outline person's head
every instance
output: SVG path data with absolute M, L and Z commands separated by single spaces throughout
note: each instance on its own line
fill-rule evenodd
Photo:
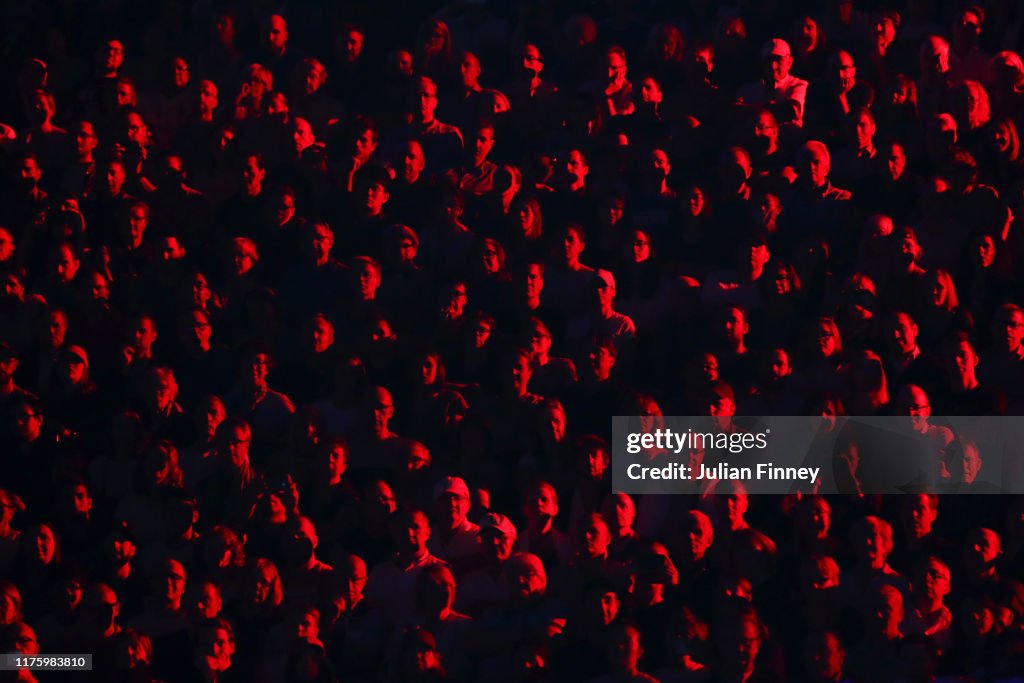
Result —
M 819 42 L 819 33 L 817 23 L 812 17 L 805 15 L 796 20 L 792 31 L 793 43 L 799 54 L 808 54 L 818 48 Z
M 577 438 L 575 445 L 580 469 L 584 477 L 591 480 L 599 480 L 603 478 L 608 468 L 610 461 L 610 452 L 609 447 L 605 440 L 595 435 L 584 435 Z
M 220 616 L 208 621 L 203 622 L 197 627 L 195 639 L 195 651 L 198 663 L 202 669 L 211 672 L 223 673 L 229 670 L 232 664 L 232 657 L 235 652 L 235 639 L 234 630 L 230 622 Z
M 178 605 L 185 594 L 187 575 L 185 570 L 181 563 L 174 559 L 168 559 L 157 564 L 152 571 L 151 578 L 153 594 L 164 603 L 170 605 Z
M 995 531 L 987 528 L 976 528 L 969 532 L 965 538 L 963 548 L 963 560 L 966 570 L 975 576 L 979 576 L 994 570 L 996 564 L 1002 554 L 1001 539 Z
M 120 670 L 131 670 L 138 667 L 147 666 L 151 663 L 153 650 L 151 639 L 148 635 L 130 627 L 125 629 L 119 634 L 115 643 L 114 660 L 116 667 Z
M 354 189 L 354 193 L 361 198 L 360 207 L 368 216 L 375 217 L 381 214 L 385 205 L 390 199 L 390 177 L 386 171 L 372 167 L 366 169 L 358 175 Z
M 48 524 L 38 524 L 27 529 L 21 541 L 21 547 L 25 549 L 26 557 L 31 564 L 38 567 L 46 567 L 60 563 L 60 546 L 56 534 Z
M 831 507 L 824 497 L 817 495 L 802 497 L 795 510 L 795 519 L 799 532 L 805 540 L 811 541 L 816 540 L 823 540 L 828 537 L 831 525 Z
M 831 167 L 831 160 L 829 151 L 825 144 L 819 141 L 811 140 L 806 143 L 799 151 L 797 156 L 798 172 L 802 182 L 813 188 L 821 188 L 827 183 Z
M 242 178 L 246 192 L 249 196 L 254 196 L 259 194 L 262 188 L 262 183 L 266 176 L 266 168 L 262 156 L 255 154 L 249 154 L 242 159 Z
M 626 81 L 627 72 L 626 53 L 622 47 L 617 46 L 613 46 L 607 49 L 604 62 L 607 85 L 617 90 L 623 87 Z
M 637 513 L 634 501 L 627 493 L 612 493 L 604 501 L 601 508 L 601 514 L 615 537 L 632 532 Z
M 587 346 L 586 357 L 591 380 L 598 382 L 604 382 L 610 377 L 617 358 L 617 348 L 614 341 L 611 337 L 600 336 L 592 338 Z
M 22 617 L 22 595 L 16 584 L 8 580 L 0 581 L 0 625 L 9 625 L 21 621 Z
M 638 661 L 644 652 L 640 644 L 640 633 L 638 628 L 631 624 L 618 624 L 612 628 L 608 644 L 608 657 L 612 667 L 615 671 L 624 672 L 631 674 L 637 670 Z
M 887 559 L 893 548 L 892 526 L 886 521 L 876 516 L 868 516 L 856 521 L 850 531 L 851 544 L 857 559 L 865 569 L 876 571 L 883 569 L 886 565 Z
M 421 143 L 417 140 L 409 140 L 403 148 L 401 170 L 402 168 L 402 177 L 406 183 L 410 184 L 416 182 L 419 178 L 425 167 L 425 160 L 424 151 Z
M 765 77 L 770 80 L 778 82 L 786 78 L 789 74 L 793 63 L 793 59 L 790 46 L 787 42 L 779 38 L 774 38 L 769 40 L 762 46 L 761 53 Z
M 616 293 L 616 284 L 614 276 L 610 271 L 603 269 L 598 269 L 595 273 L 592 279 L 592 286 L 594 293 L 594 302 L 596 306 L 601 312 L 606 314 L 612 310 L 613 305 Z
M 908 538 L 918 542 L 930 534 L 934 523 L 937 518 L 939 498 L 933 494 L 914 494 L 902 498 L 900 521 Z
M 875 116 L 868 107 L 861 107 L 851 112 L 848 117 L 850 129 L 852 133 L 851 137 L 858 149 L 865 150 L 873 147 L 874 137 L 877 129 Z
M 641 101 L 648 106 L 655 107 L 662 103 L 664 96 L 661 85 L 655 77 L 651 75 L 645 75 L 641 81 L 640 93 Z
M 242 597 L 243 601 L 253 607 L 275 608 L 281 605 L 283 598 L 282 582 L 276 565 L 268 559 L 258 558 L 249 565 L 246 573 Z
M 865 597 L 864 608 L 865 625 L 870 636 L 883 638 L 887 640 L 898 638 L 900 634 L 900 626 L 904 616 L 904 605 L 902 593 L 894 586 L 887 584 L 871 588 Z
M 279 14 L 271 14 L 264 23 L 264 29 L 263 42 L 270 52 L 277 54 L 282 54 L 286 47 L 288 39 L 288 34 L 287 23 L 284 17 Z
M 583 556 L 592 559 L 599 559 L 607 556 L 609 545 L 613 539 L 608 524 L 603 516 L 596 513 L 592 513 L 584 518 L 581 528 L 580 548 Z
M 223 607 L 223 596 L 220 588 L 216 583 L 209 581 L 202 581 L 195 590 L 192 600 L 192 610 L 199 619 L 212 619 L 217 617 L 220 613 Z
M 681 560 L 686 564 L 692 565 L 704 559 L 705 555 L 713 543 L 714 535 L 712 524 L 710 519 L 705 513 L 698 510 L 689 510 L 681 519 L 679 523 L 679 540 L 675 550 Z
M 311 147 L 317 142 L 311 124 L 307 119 L 300 117 L 294 117 L 291 122 L 292 139 L 295 151 L 300 154 L 307 149 Z
M 591 581 L 583 587 L 583 602 L 582 606 L 583 612 L 582 616 L 584 621 L 590 625 L 603 628 L 611 625 L 619 615 L 621 604 L 621 600 L 618 590 L 608 579 L 598 578 Z
M 723 659 L 725 668 L 745 672 L 753 669 L 767 634 L 764 626 L 754 607 L 746 601 L 738 600 L 728 602 L 723 608 L 720 627 L 717 633 L 717 644 L 719 652 Z
M 940 603 L 949 595 L 951 587 L 949 566 L 937 556 L 928 556 L 919 561 L 914 567 L 911 577 L 910 590 L 915 599 L 924 604 L 930 609 L 933 603 Z
M 124 63 L 124 50 L 122 42 L 115 38 L 110 38 L 102 42 L 98 47 L 96 54 L 96 60 L 102 75 L 106 78 L 111 78 L 116 77 L 118 71 Z
M 993 338 L 1002 351 L 1016 353 L 1021 347 L 1024 336 L 1024 312 L 1017 304 L 1003 304 L 996 312 L 993 317 L 992 330 Z
M 465 523 L 471 504 L 469 489 L 464 480 L 459 477 L 446 477 L 438 482 L 434 489 L 435 513 L 438 526 L 447 531 L 458 529 Z
M 832 631 L 808 633 L 803 639 L 803 660 L 804 670 L 811 681 L 831 682 L 841 680 L 843 671 L 845 665 L 846 651 L 837 634 Z
M 67 242 L 63 242 L 53 250 L 51 264 L 52 272 L 56 280 L 61 284 L 68 284 L 72 282 L 80 269 L 81 263 L 77 249 L 71 244 Z
M 517 529 L 507 516 L 493 512 L 485 515 L 479 524 L 481 551 L 486 559 L 492 562 L 503 563 L 511 556 L 517 537 Z
M 226 457 L 228 466 L 235 471 L 241 471 L 249 467 L 249 453 L 251 445 L 252 433 L 250 425 L 240 418 L 230 417 L 221 422 L 217 429 L 216 435 L 223 453 Z
M 917 324 L 906 311 L 898 311 L 890 316 L 886 328 L 886 339 L 893 352 L 904 355 L 913 353 L 917 347 L 917 340 L 919 329 Z
M 437 86 L 431 78 L 422 76 L 413 80 L 412 85 L 413 111 L 420 123 L 428 124 L 433 121 L 438 102 L 437 93 Z

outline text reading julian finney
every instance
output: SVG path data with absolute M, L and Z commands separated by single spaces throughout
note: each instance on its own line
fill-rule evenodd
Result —
M 744 465 L 736 466 L 724 461 L 706 462 L 705 455 L 709 452 L 737 454 L 762 451 L 768 447 L 770 429 L 758 432 L 695 431 L 691 429 L 680 431 L 667 428 L 659 428 L 649 432 L 632 432 L 626 435 L 626 452 L 632 456 L 643 453 L 684 456 L 687 462 L 659 462 L 657 456 L 649 463 L 630 463 L 626 469 L 627 478 L 634 480 L 716 481 L 721 480 L 757 481 L 761 480 L 817 483 L 821 467 L 801 467 L 777 466 L 770 462 L 760 462 L 750 466 Z

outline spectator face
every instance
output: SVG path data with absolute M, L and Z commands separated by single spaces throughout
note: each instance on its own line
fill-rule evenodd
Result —
M 481 531 L 480 535 L 481 549 L 485 556 L 494 561 L 503 562 L 511 556 L 513 547 L 515 542 L 515 537 L 507 535 L 502 531 L 496 528 L 492 527 Z
M 355 274 L 355 289 L 359 294 L 359 298 L 365 301 L 372 301 L 381 285 L 381 277 L 380 273 L 374 265 L 365 262 L 359 264 Z
M 251 195 L 259 194 L 266 172 L 261 166 L 257 157 L 253 156 L 247 156 L 244 162 L 243 171 L 243 179 L 247 193 Z
M 1007 352 L 1015 352 L 1019 349 L 1024 338 L 1024 314 L 1019 310 L 1001 310 L 997 315 L 994 327 L 994 336 Z
M 67 330 L 67 319 L 65 314 L 60 311 L 54 311 L 48 316 L 46 326 L 44 330 L 45 337 L 44 338 L 48 346 L 52 349 L 56 349 L 63 345 Z
M 805 537 L 809 539 L 826 539 L 830 528 L 831 512 L 827 502 L 822 498 L 816 498 L 813 502 L 801 507 L 797 521 Z
M 532 299 L 539 298 L 543 289 L 544 281 L 540 265 L 535 263 L 530 263 L 527 268 L 525 279 L 525 289 L 527 298 Z
M 614 668 L 620 671 L 627 671 L 631 672 L 635 670 L 641 653 L 639 634 L 635 627 L 627 626 L 616 632 L 610 643 L 610 660 Z
M 58 281 L 63 284 L 68 284 L 73 281 L 80 267 L 80 262 L 72 249 L 66 245 L 61 245 L 56 251 L 54 255 L 53 266 L 54 272 Z
M 0 227 L 0 263 L 9 261 L 13 257 L 15 246 L 11 232 L 5 228 Z
M 90 158 L 98 143 L 98 139 L 95 133 L 94 127 L 92 123 L 87 121 L 83 121 L 76 127 L 75 138 L 76 152 L 79 158 Z
M 215 436 L 217 429 L 226 417 L 226 413 L 223 402 L 217 397 L 211 397 L 203 400 L 200 406 L 200 423 L 208 441 L 212 441 Z
M 937 509 L 926 494 L 916 494 L 905 500 L 903 507 L 902 522 L 909 537 L 916 540 L 922 539 L 930 534 L 938 513 Z
M 867 113 L 863 112 L 857 116 L 854 128 L 854 138 L 858 149 L 866 149 L 872 146 L 876 128 L 875 123 Z
M 564 235 L 563 242 L 565 263 L 572 263 L 577 261 L 584 248 L 583 242 L 580 236 L 576 230 L 567 230 Z
M 316 141 L 310 123 L 306 120 L 298 117 L 294 119 L 293 128 L 293 140 L 296 152 L 300 153 L 314 145 Z
M 224 672 L 231 668 L 231 659 L 235 650 L 235 645 L 230 634 L 224 628 L 208 628 L 203 630 L 203 636 L 198 647 L 205 665 L 210 671 L 219 672 Z
M 661 104 L 663 97 L 663 93 L 661 88 L 657 81 L 650 77 L 645 77 L 642 82 L 641 87 L 641 99 L 645 104 L 656 105 Z
M 626 494 L 623 493 L 613 494 L 609 503 L 605 518 L 611 520 L 612 526 L 616 529 L 619 534 L 631 530 L 636 517 L 636 509 L 632 499 Z
M 586 476 L 591 479 L 596 480 L 602 479 L 608 466 L 608 455 L 604 450 L 594 447 L 588 447 L 582 454 L 582 459 L 583 469 Z
M 608 53 L 606 60 L 606 75 L 608 87 L 616 91 L 624 87 L 626 79 L 627 68 L 625 59 L 621 54 L 615 53 Z
M 305 65 L 304 72 L 304 76 L 302 81 L 306 96 L 312 96 L 317 92 L 323 83 L 326 77 L 323 66 L 315 62 L 310 62 Z
M 964 563 L 969 572 L 980 574 L 992 568 L 1002 553 L 1000 538 L 994 531 L 987 529 L 977 529 L 967 536 L 964 547 Z
M 41 412 L 37 412 L 31 405 L 26 404 L 22 404 L 13 410 L 12 416 L 15 434 L 24 442 L 31 443 L 36 441 L 39 437 L 43 421 L 43 417 Z
M 891 550 L 890 541 L 886 536 L 880 524 L 873 522 L 865 526 L 855 544 L 855 549 L 862 563 L 874 570 L 880 570 L 885 566 L 888 555 Z
M 735 657 L 737 665 L 740 670 L 745 671 L 753 667 L 761 648 L 762 640 L 759 626 L 755 621 L 749 618 L 745 618 L 733 629 L 726 627 L 726 637 L 729 641 L 724 651 Z
M 283 17 L 279 15 L 272 15 L 268 22 L 265 37 L 266 44 L 272 51 L 280 53 L 284 51 L 288 38 L 288 33 L 286 23 Z
M 425 160 L 422 147 L 420 143 L 416 141 L 410 141 L 406 146 L 406 150 L 403 159 L 403 177 L 407 183 L 414 183 L 420 176 L 425 166 Z
M 368 215 L 373 216 L 377 216 L 382 212 L 384 204 L 389 200 L 390 195 L 381 183 L 371 183 L 366 189 L 365 209 Z
M 822 150 L 818 149 L 808 149 L 805 154 L 802 163 L 801 175 L 803 175 L 811 186 L 816 188 L 825 186 L 830 170 L 830 160 Z
M 715 496 L 714 503 L 718 519 L 725 524 L 726 529 L 733 530 L 742 529 L 745 523 L 744 517 L 748 507 L 748 498 L 745 491 L 733 491 Z
M 610 533 L 608 526 L 602 519 L 596 516 L 591 516 L 583 530 L 582 549 L 587 557 L 594 558 L 600 558 L 606 555 L 612 539 Z
M 912 585 L 912 591 L 930 602 L 936 600 L 940 602 L 951 592 L 949 568 L 934 558 L 918 569 L 917 574 Z
M 541 54 L 536 45 L 528 44 L 523 47 L 521 55 L 521 66 L 529 78 L 537 77 L 543 69 L 543 63 Z
M 141 243 L 148 224 L 148 219 L 147 210 L 141 206 L 134 206 L 129 210 L 128 221 L 128 236 L 132 247 L 137 248 Z
M 28 158 L 22 160 L 18 168 L 18 175 L 24 186 L 29 188 L 33 188 L 39 184 L 39 180 L 43 177 L 43 172 L 39 165 L 35 159 Z
M 186 583 L 186 574 L 184 569 L 180 563 L 175 560 L 170 560 L 164 566 L 162 574 L 156 581 L 157 595 L 168 603 L 178 603 L 184 595 Z
M 422 123 L 429 123 L 433 121 L 437 103 L 437 90 L 436 85 L 428 81 L 424 81 L 419 84 L 416 94 L 417 99 L 419 116 Z
M 109 197 L 114 197 L 120 194 L 125 181 L 125 172 L 123 166 L 119 163 L 112 163 L 107 166 L 103 177 L 104 181 L 104 187 Z
M 853 58 L 847 51 L 840 51 L 836 57 L 835 66 L 835 76 L 838 83 L 840 92 L 847 93 L 852 89 L 856 81 L 856 69 Z
M 588 356 L 589 364 L 593 379 L 597 381 L 604 381 L 608 379 L 615 363 L 615 357 L 608 349 L 602 346 L 595 346 L 591 348 Z
M 101 66 L 105 73 L 112 74 L 117 72 L 124 62 L 123 46 L 119 40 L 109 40 L 99 49 L 99 57 Z
M 731 307 L 726 310 L 721 319 L 719 328 L 721 336 L 728 346 L 736 348 L 742 345 L 749 328 L 745 320 L 745 316 L 742 310 L 734 307 Z
M 982 465 L 982 460 L 977 446 L 973 444 L 965 444 L 962 459 L 963 475 L 964 483 L 969 484 L 973 483 L 976 479 Z
M 892 347 L 895 352 L 903 354 L 911 354 L 917 346 L 918 325 L 905 313 L 899 313 L 894 318 L 890 325 L 891 341 Z
M 47 525 L 40 525 L 33 530 L 28 536 L 28 544 L 30 549 L 32 560 L 42 566 L 47 566 L 54 560 L 56 548 L 56 541 L 52 530 Z
M 463 86 L 467 88 L 474 88 L 478 87 L 478 80 L 481 74 L 481 69 L 479 61 L 475 55 L 468 52 L 464 54 L 460 64 L 460 75 Z
M 683 560 L 691 564 L 700 561 L 711 546 L 713 541 L 713 533 L 711 523 L 704 514 L 692 510 L 682 521 L 682 527 L 683 541 L 680 548 Z
M 876 593 L 872 596 L 868 604 L 868 612 L 869 622 L 872 632 L 876 634 L 882 634 L 897 633 L 904 614 L 903 601 L 899 591 L 890 588 L 890 590 L 883 590 Z
M 310 330 L 310 335 L 311 347 L 314 353 L 323 353 L 329 349 L 334 343 L 334 329 L 332 324 L 324 318 L 318 317 L 313 320 Z
M 86 367 L 82 359 L 76 355 L 68 353 L 64 357 L 60 367 L 60 377 L 70 386 L 78 386 L 84 380 Z
M 767 111 L 762 111 L 758 116 L 754 129 L 754 138 L 760 148 L 766 151 L 774 148 L 778 142 L 778 125 L 773 115 Z
M 220 591 L 213 583 L 205 582 L 201 587 L 196 600 L 196 611 L 200 618 L 205 619 L 212 619 L 217 617 L 220 613 L 223 603 Z
M 20 596 L 16 595 L 13 588 L 6 588 L 0 591 L 0 624 L 7 625 L 12 624 L 20 620 L 21 616 L 21 601 Z
M 133 112 L 128 115 L 126 123 L 127 125 L 127 139 L 139 147 L 146 147 L 148 143 L 149 132 L 147 127 L 139 114 Z
M 143 317 L 137 320 L 130 333 L 130 342 L 138 357 L 151 357 L 152 347 L 157 338 L 157 335 L 153 321 L 147 317 Z
M 231 467 L 235 470 L 240 471 L 249 465 L 249 451 L 251 440 L 251 431 L 240 426 L 232 428 L 228 434 L 227 441 L 227 453 Z
M 812 680 L 827 681 L 841 680 L 845 655 L 835 635 L 831 633 L 812 634 L 806 638 L 804 644 L 804 662 L 805 670 Z
M 459 528 L 465 521 L 470 508 L 470 501 L 468 497 L 454 492 L 447 492 L 437 499 L 437 508 L 440 522 L 446 529 L 453 530 Z

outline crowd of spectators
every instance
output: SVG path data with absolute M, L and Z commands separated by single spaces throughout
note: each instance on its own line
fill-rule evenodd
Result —
M 5 173 L 0 214 L 0 652 L 93 654 L 96 681 L 815 681 L 1010 681 L 1024 670 L 1024 501 L 1015 496 L 835 495 L 751 496 L 728 481 L 699 497 L 613 494 L 609 444 L 612 415 L 915 415 L 1016 415 L 1024 409 L 1024 149 L 1024 7 L 1016 0 L 964 4 L 935 0 L 498 2 L 252 2 L 5 2 L 0 9 L 0 157 Z M 965 443 L 936 464 L 939 475 L 975 479 L 987 454 Z

